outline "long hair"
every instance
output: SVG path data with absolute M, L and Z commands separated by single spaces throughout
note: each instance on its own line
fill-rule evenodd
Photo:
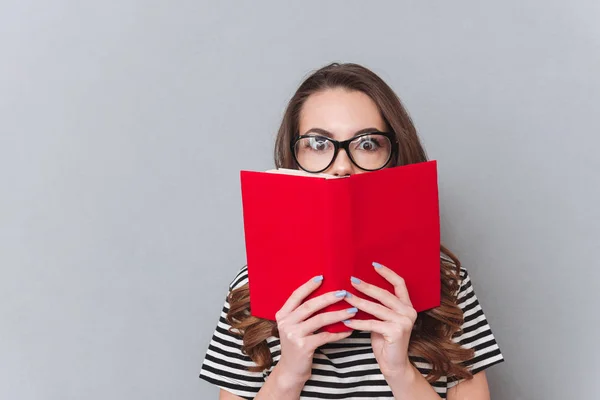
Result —
M 280 168 L 298 168 L 291 153 L 290 144 L 299 134 L 299 119 L 303 104 L 310 95 L 329 89 L 342 88 L 351 91 L 359 91 L 369 96 L 377 105 L 386 124 L 396 136 L 399 144 L 395 159 L 391 161 L 393 166 L 405 165 L 427 161 L 427 157 L 418 137 L 415 127 L 397 95 L 393 91 L 382 79 L 365 67 L 349 63 L 345 64 L 333 63 L 313 72 L 300 86 L 289 102 L 279 129 L 275 145 L 275 165 Z M 454 254 L 441 244 L 440 251 L 447 257 L 440 257 L 441 281 L 441 306 L 419 313 L 412 332 L 409 347 L 409 354 L 430 363 L 433 367 L 427 378 L 429 382 L 434 382 L 444 375 L 468 379 L 473 376 L 462 363 L 472 357 L 474 353 L 472 349 L 465 349 L 451 339 L 459 333 L 464 320 L 463 312 L 458 305 L 456 297 L 460 286 L 460 262 Z M 231 331 L 241 336 L 243 340 L 242 350 L 257 364 L 250 370 L 259 371 L 270 368 L 273 362 L 266 339 L 271 336 L 278 336 L 276 322 L 250 316 L 250 296 L 247 284 L 232 291 L 229 296 L 230 308 L 227 315 L 227 319 L 231 326 Z

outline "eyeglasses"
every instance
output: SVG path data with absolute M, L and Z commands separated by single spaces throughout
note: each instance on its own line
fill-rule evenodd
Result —
M 302 170 L 312 173 L 318 173 L 327 170 L 334 162 L 340 149 L 344 149 L 352 162 L 359 168 L 366 171 L 375 171 L 385 167 L 397 150 L 395 134 L 390 132 L 381 132 L 377 131 L 358 135 L 345 141 L 338 141 L 324 136 L 314 135 L 301 135 L 292 142 L 291 148 L 295 161 Z

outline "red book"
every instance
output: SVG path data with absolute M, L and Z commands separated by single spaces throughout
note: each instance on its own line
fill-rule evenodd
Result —
M 354 289 L 350 282 L 351 275 L 394 293 L 392 286 L 373 269 L 372 262 L 379 262 L 404 277 L 414 309 L 423 311 L 440 305 L 441 286 L 440 277 L 440 225 L 436 160 L 333 179 L 323 174 L 309 175 L 301 171 L 279 170 L 264 172 L 241 171 L 241 183 L 251 314 L 257 317 L 272 320 L 294 290 L 314 276 L 323 275 L 323 283 L 308 299 L 324 293 L 343 289 L 362 297 L 367 297 Z M 325 327 L 325 331 L 338 332 L 350 329 L 341 322 Z M 338 310 L 350 307 L 344 300 L 321 310 L 321 312 Z M 372 315 L 359 311 L 354 318 L 361 319 L 373 319 Z

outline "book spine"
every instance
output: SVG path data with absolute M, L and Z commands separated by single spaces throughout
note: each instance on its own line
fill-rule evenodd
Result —
M 325 205 L 324 215 L 328 216 L 324 225 L 327 250 L 324 253 L 326 258 L 325 263 L 328 278 L 333 281 L 337 288 L 346 290 L 350 288 L 350 276 L 353 270 L 354 254 L 354 249 L 352 223 L 353 217 L 352 202 L 352 198 L 350 190 L 350 179 L 346 178 L 342 179 L 333 179 L 325 181 Z M 335 305 L 332 310 L 345 308 L 349 305 L 344 302 L 340 302 Z

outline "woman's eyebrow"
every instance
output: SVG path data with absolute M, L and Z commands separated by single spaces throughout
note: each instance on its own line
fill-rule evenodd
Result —
M 334 135 L 330 132 L 324 129 L 320 128 L 312 128 L 310 129 L 303 134 L 305 135 L 311 133 L 317 133 L 317 134 L 331 138 L 333 138 Z M 364 133 L 379 132 L 380 132 L 380 130 L 374 127 L 368 127 L 370 128 L 365 128 L 355 132 L 353 136 L 356 136 Z

